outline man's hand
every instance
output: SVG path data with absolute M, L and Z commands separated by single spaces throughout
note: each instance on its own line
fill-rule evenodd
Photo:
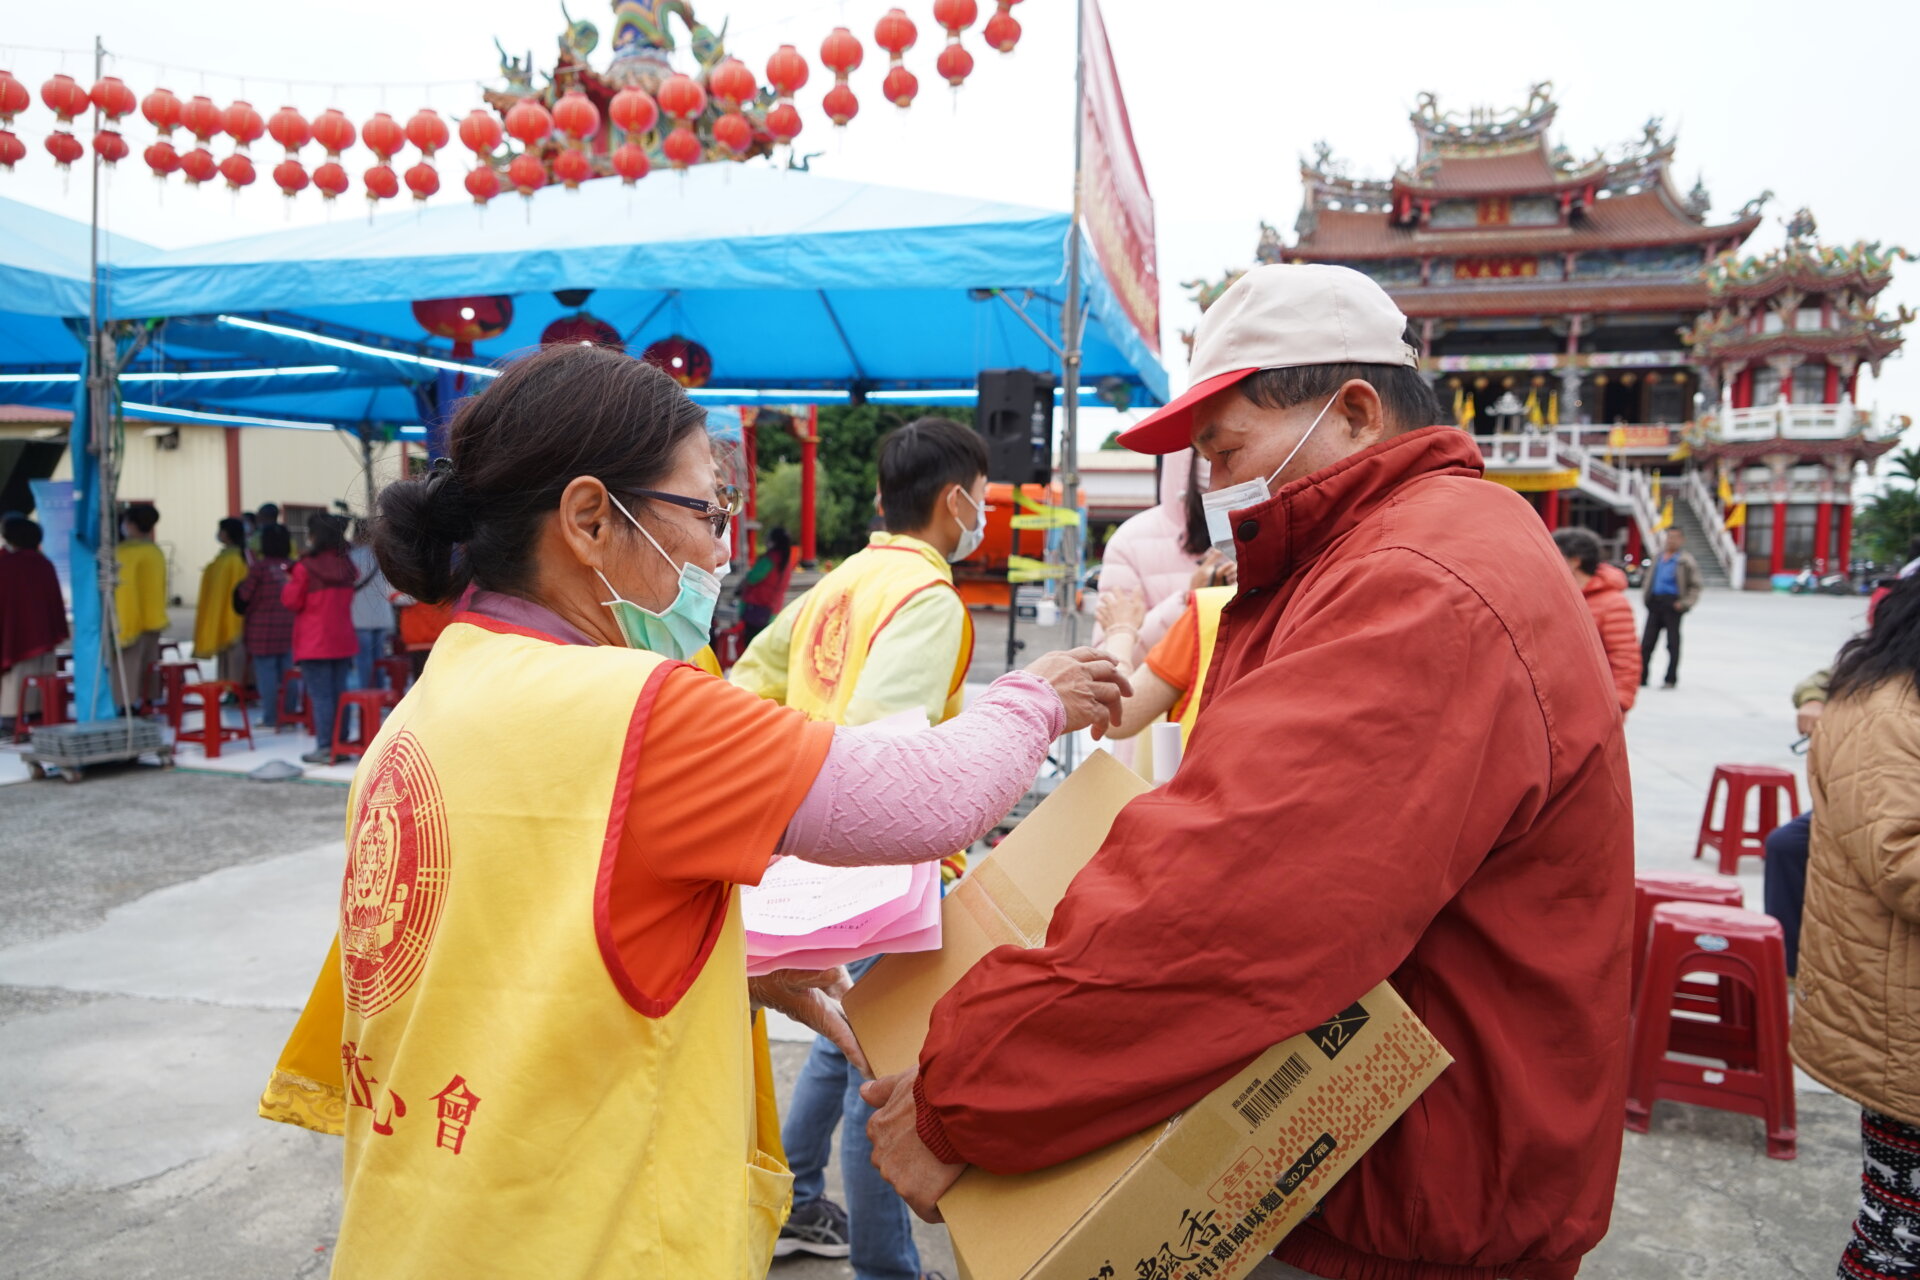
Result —
M 783 970 L 748 980 L 750 1000 L 754 1007 L 767 1007 L 783 1013 L 830 1040 L 863 1075 L 871 1076 L 871 1071 L 841 1007 L 840 999 L 852 984 L 845 967 L 817 971 Z
M 861 1098 L 877 1109 L 867 1126 L 874 1166 L 921 1219 L 931 1223 L 943 1221 L 937 1203 L 968 1166 L 945 1163 L 936 1158 L 918 1135 L 913 1087 L 918 1070 L 909 1070 L 862 1085 Z
M 1796 720 L 1797 732 L 1803 737 L 1810 736 L 1823 714 L 1824 708 L 1824 700 L 1810 700 L 1800 705 L 1796 711 Z

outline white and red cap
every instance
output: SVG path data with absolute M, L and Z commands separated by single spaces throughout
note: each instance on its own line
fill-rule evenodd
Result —
M 1347 363 L 1418 367 L 1417 352 L 1403 340 L 1408 321 L 1385 291 L 1369 277 L 1348 267 L 1316 264 L 1261 265 L 1245 273 L 1205 311 L 1194 334 L 1188 391 L 1121 434 L 1119 443 L 1139 453 L 1166 454 L 1190 446 L 1193 408 L 1201 401 L 1253 373 L 1268 369 Z

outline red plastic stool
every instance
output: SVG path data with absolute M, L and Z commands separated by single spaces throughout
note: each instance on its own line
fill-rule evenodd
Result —
M 1696 845 L 1695 859 L 1711 846 L 1719 852 L 1719 872 L 1724 875 L 1735 874 L 1742 855 L 1764 857 L 1764 837 L 1799 812 L 1797 781 L 1793 772 L 1775 767 L 1751 765 L 1719 765 L 1714 771 Z M 1758 795 L 1758 826 L 1746 826 L 1747 798 L 1750 792 Z M 1725 802 L 1720 826 L 1714 827 L 1715 808 L 1724 788 Z M 1780 802 L 1783 792 L 1787 801 L 1783 813 Z
M 23 682 L 19 712 L 15 719 L 14 742 L 19 743 L 29 741 L 31 728 L 71 723 L 72 676 L 65 674 L 37 674 L 26 677 Z M 30 717 L 26 710 L 28 698 L 38 692 L 40 711 L 37 717 Z
M 167 723 L 178 736 L 185 710 L 184 692 L 188 685 L 200 679 L 200 668 L 198 662 L 160 661 L 149 664 L 149 674 L 157 679 L 161 693 L 161 712 Z
M 399 704 L 402 695 L 390 690 L 355 690 L 342 693 L 337 706 L 330 756 L 334 758 L 344 755 L 363 757 L 369 749 L 387 713 Z M 357 736 L 349 738 L 344 735 L 349 709 L 357 709 Z
M 289 726 L 303 729 L 309 733 L 316 733 L 313 706 L 306 694 L 306 688 L 303 674 L 298 666 L 291 666 L 282 677 L 275 710 L 274 728 L 276 733 Z M 290 705 L 290 696 L 294 699 Z
M 1680 872 L 1646 871 L 1635 874 L 1635 920 L 1632 947 L 1632 994 L 1637 1001 L 1653 908 L 1667 902 L 1696 902 L 1740 908 L 1744 905 L 1743 890 L 1736 880 L 1718 875 Z M 1753 1003 L 1745 988 L 1716 980 L 1683 980 L 1677 984 L 1672 997 L 1672 1010 L 1714 1019 L 1729 1025 L 1751 1025 Z M 1675 1021 L 1673 1049 L 1700 1056 L 1720 1056 L 1715 1050 L 1728 1047 L 1722 1037 L 1707 1033 L 1691 1019 Z
M 1761 1117 L 1766 1124 L 1768 1156 L 1781 1160 L 1796 1157 L 1797 1126 L 1792 1068 L 1788 1054 L 1788 1010 L 1783 933 L 1772 917 L 1731 907 L 1685 902 L 1658 905 L 1653 908 L 1646 963 L 1632 1023 L 1625 1123 L 1630 1130 L 1648 1132 L 1653 1104 L 1663 1098 Z M 1677 1017 L 1671 1005 L 1685 975 L 1707 973 L 1746 988 L 1752 1015 L 1745 1025 Z M 1670 1050 L 1719 1059 L 1726 1065 L 1719 1068 L 1672 1060 Z
M 207 759 L 220 758 L 223 743 L 244 738 L 250 749 L 255 745 L 244 703 L 240 703 L 240 723 L 238 727 L 225 725 L 221 713 L 222 695 L 231 694 L 239 703 L 240 691 L 238 684 L 232 681 L 212 681 L 187 685 L 182 697 L 199 697 L 203 723 L 199 728 L 191 730 L 180 729 L 175 732 L 175 744 L 192 742 L 201 745 Z
M 384 657 L 376 659 L 373 665 L 379 679 L 384 679 L 387 688 L 397 693 L 404 694 L 408 687 L 412 674 L 412 661 L 405 657 Z

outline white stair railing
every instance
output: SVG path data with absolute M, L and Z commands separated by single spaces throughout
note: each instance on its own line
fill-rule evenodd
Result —
M 1722 567 L 1734 589 L 1740 589 L 1744 586 L 1745 558 L 1740 552 L 1732 532 L 1726 529 L 1713 492 L 1707 488 L 1703 470 L 1693 469 L 1687 472 L 1681 482 L 1682 495 L 1706 534 L 1709 548 Z

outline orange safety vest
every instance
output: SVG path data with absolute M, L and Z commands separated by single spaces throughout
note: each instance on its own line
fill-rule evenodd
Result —
M 443 632 L 427 671 L 383 728 L 352 787 L 340 936 L 261 1105 L 262 1115 L 345 1133 L 345 1198 L 334 1277 L 513 1277 L 764 1276 L 791 1199 L 791 1178 L 778 1153 L 769 1061 L 749 1011 L 738 897 L 697 980 L 667 1014 L 651 1019 L 630 1006 L 608 971 L 600 881 L 623 828 L 639 751 L 673 747 L 646 742 L 646 717 L 654 691 L 673 663 L 625 648 L 568 646 L 463 620 Z M 500 752 L 500 741 L 539 744 L 539 750 Z M 566 732 L 553 733 L 553 708 L 567 708 Z

